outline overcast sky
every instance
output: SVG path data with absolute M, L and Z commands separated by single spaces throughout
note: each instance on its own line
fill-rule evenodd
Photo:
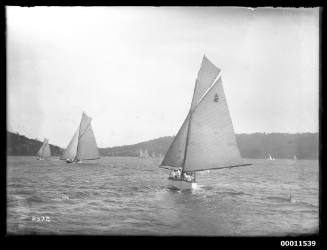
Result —
M 42 141 L 45 137 L 58 146 L 66 147 L 77 128 L 84 110 L 92 119 L 92 125 L 98 146 L 103 147 L 132 144 L 159 137 L 176 134 L 185 118 L 190 107 L 196 77 L 204 53 L 222 72 L 222 80 L 234 127 L 236 133 L 271 132 L 318 132 L 319 60 L 319 9 L 286 9 L 258 8 L 253 10 L 245 8 L 171 7 L 37 7 L 31 8 L 7 7 L 7 129 Z

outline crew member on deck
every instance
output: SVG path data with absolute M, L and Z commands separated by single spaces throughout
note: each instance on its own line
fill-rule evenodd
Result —
M 182 170 L 180 167 L 177 171 L 177 178 L 180 179 L 181 178 L 181 174 Z
M 176 178 L 176 172 L 175 171 L 177 170 L 173 169 L 170 173 L 170 177 L 172 178 Z

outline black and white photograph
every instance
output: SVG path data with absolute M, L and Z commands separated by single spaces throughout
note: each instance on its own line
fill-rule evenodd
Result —
M 112 6 L 5 6 L 6 46 L 7 157 L 6 174 L 6 235 L 198 236 L 235 237 L 273 237 L 313 235 L 319 234 L 319 60 L 320 7 L 278 7 Z M 317 242 L 308 240 L 292 242 L 314 246 Z

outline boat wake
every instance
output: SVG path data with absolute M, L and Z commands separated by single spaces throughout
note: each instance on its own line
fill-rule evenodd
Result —
M 268 196 L 270 197 L 265 197 L 261 199 L 273 201 L 281 203 L 286 203 L 302 205 L 311 207 L 315 207 L 316 208 L 317 206 L 313 204 L 306 202 L 302 201 L 292 198 L 291 199 L 288 197 Z
M 247 194 L 241 191 L 223 191 L 218 193 L 223 194 L 225 194 L 233 196 L 245 195 Z

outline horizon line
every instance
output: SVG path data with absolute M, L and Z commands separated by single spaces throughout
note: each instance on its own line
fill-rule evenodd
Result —
M 235 133 L 235 135 L 241 135 L 262 134 L 291 134 L 289 135 L 304 134 L 308 133 L 315 134 L 319 134 L 319 131 L 315 132 L 296 132 L 292 133 L 288 132 L 260 132 L 242 133 Z M 117 147 L 130 146 L 136 145 L 142 143 L 151 141 L 162 138 L 167 137 L 174 137 L 177 135 L 169 135 L 165 136 L 161 136 L 156 138 L 151 139 L 147 139 L 147 140 L 131 144 L 124 144 L 113 146 L 97 147 L 100 149 Z M 7 133 L 8 132 L 15 134 L 19 134 L 19 135 L 27 137 L 29 139 L 40 141 L 42 144 L 42 140 L 39 140 L 39 138 L 31 138 L 26 135 L 22 134 L 21 135 L 18 131 L 14 132 L 7 129 Z M 56 146 L 63 149 L 66 147 L 63 147 L 56 145 L 50 143 L 50 145 Z

